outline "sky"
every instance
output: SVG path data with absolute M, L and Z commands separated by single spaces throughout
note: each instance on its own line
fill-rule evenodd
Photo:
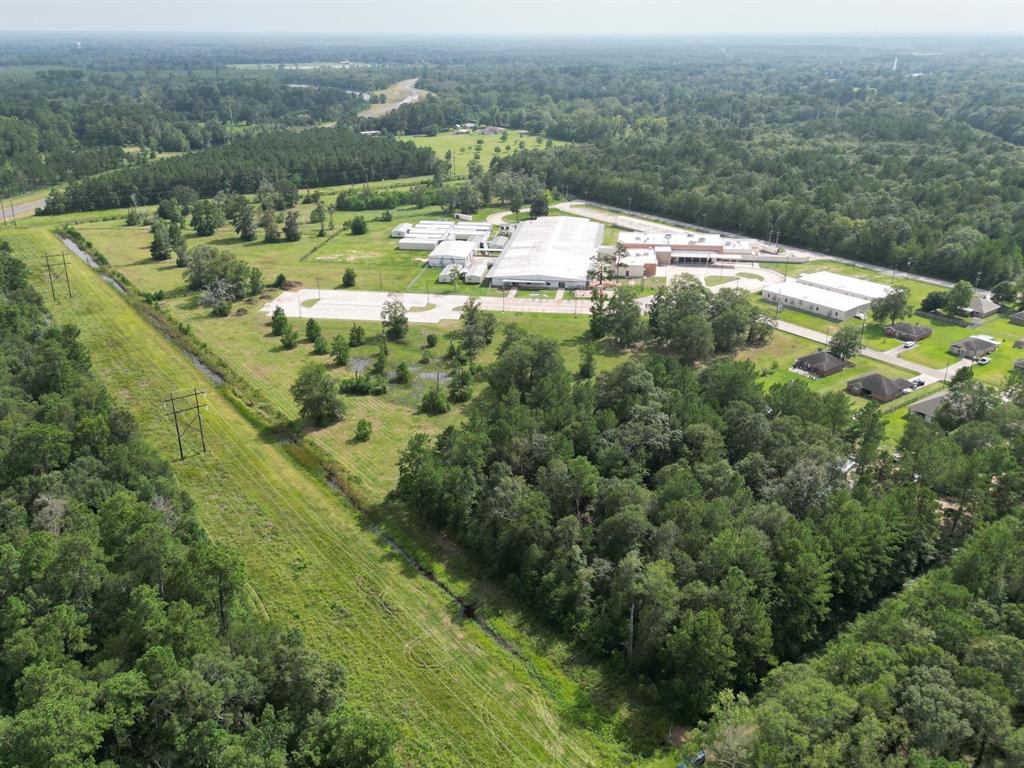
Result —
M 603 36 L 783 35 L 1018 35 L 1024 42 L 1024 0 L 552 0 L 6 0 L 4 0 L 0 0 L 0 40 L 4 32 L 45 31 L 76 33 L 119 32 L 193 32 L 273 35 L 359 35 L 390 34 Z

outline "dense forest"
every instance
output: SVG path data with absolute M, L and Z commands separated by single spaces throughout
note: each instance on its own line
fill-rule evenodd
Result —
M 801 380 L 774 385 L 764 392 L 753 364 L 719 357 L 699 369 L 664 354 L 633 360 L 595 378 L 573 377 L 565 368 L 556 343 L 512 330 L 499 348 L 497 361 L 483 373 L 488 387 L 471 405 L 467 421 L 433 439 L 415 435 L 402 457 L 395 497 L 428 523 L 445 529 L 479 558 L 480 564 L 586 648 L 618 659 L 657 688 L 667 705 L 685 719 L 704 714 L 720 690 L 750 687 L 779 662 L 800 658 L 848 620 L 953 549 L 973 528 L 1018 510 L 1024 497 L 1024 401 L 1003 403 L 995 391 L 963 374 L 953 385 L 936 427 L 911 420 L 897 458 L 879 449 L 885 431 L 876 403 L 855 411 L 844 392 L 816 395 Z M 659 324 L 668 323 L 669 307 L 661 308 Z
M 220 147 L 97 175 L 69 184 L 65 190 L 54 189 L 48 196 L 44 213 L 49 214 L 153 204 L 173 195 L 174 187 L 188 186 L 204 197 L 211 197 L 223 189 L 242 194 L 257 192 L 262 182 L 294 178 L 307 187 L 433 174 L 437 162 L 432 150 L 384 137 L 368 137 L 346 128 L 315 128 L 302 131 L 278 130 L 242 138 Z
M 263 71 L 227 69 L 194 72 L 195 62 L 188 62 L 187 71 L 103 70 L 81 68 L 92 60 L 85 54 L 61 58 L 72 68 L 60 67 L 5 71 L 0 78 L 0 190 L 8 193 L 85 177 L 106 170 L 150 160 L 156 153 L 200 150 L 258 130 L 283 126 L 311 126 L 351 118 L 367 105 L 364 96 L 407 73 L 403 70 L 396 71 L 367 68 L 310 72 L 306 70 Z
M 66 766 L 262 766 L 371 766 L 378 768 L 394 765 L 391 748 L 395 738 L 390 728 L 345 702 L 345 670 L 306 648 L 299 632 L 275 628 L 248 613 L 245 576 L 236 554 L 208 539 L 200 528 L 191 500 L 174 481 L 166 462 L 142 441 L 133 419 L 107 392 L 90 370 L 90 360 L 75 327 L 50 324 L 38 294 L 29 285 L 26 266 L 0 242 L 0 632 L 0 767 L 11 768 Z
M 744 695 L 723 694 L 713 708 L 714 720 L 691 735 L 691 752 L 703 746 L 720 764 L 753 768 L 841 765 L 847 768 L 905 765 L 926 768 L 972 765 L 1008 768 L 1024 765 L 1024 729 L 1020 722 L 1024 695 L 1024 524 L 1019 517 L 999 521 L 973 536 L 949 566 L 937 569 L 856 621 L 809 663 L 781 666 L 765 678 L 762 692 L 751 703 Z

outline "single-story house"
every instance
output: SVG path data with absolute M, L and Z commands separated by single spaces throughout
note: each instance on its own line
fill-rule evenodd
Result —
M 1017 359 L 1014 363 L 1014 369 L 1018 371 L 1024 372 L 1024 359 Z
M 818 378 L 826 377 L 852 365 L 841 358 L 823 350 L 798 358 L 794 363 L 794 367 L 807 372 Z
M 991 300 L 987 295 L 975 294 L 972 298 L 967 308 L 971 316 L 982 318 L 988 317 L 996 313 L 1001 309 L 1000 305 Z
M 998 343 L 972 336 L 955 343 L 951 345 L 949 349 L 950 353 L 959 357 L 969 359 L 976 360 L 981 357 L 990 354 L 997 349 Z
M 912 341 L 917 342 L 932 335 L 932 330 L 929 326 L 919 325 L 903 322 L 899 322 L 885 327 L 884 332 L 886 336 L 898 339 L 902 341 Z
M 1019 338 L 1014 341 L 1013 347 L 1016 349 L 1024 349 L 1024 338 Z
M 873 373 L 847 381 L 847 391 L 853 395 L 868 397 L 878 402 L 885 403 L 889 402 L 912 389 L 912 385 L 908 380 L 900 378 L 891 379 L 878 373 Z
M 932 422 L 938 409 L 948 396 L 948 389 L 918 401 L 909 406 L 908 413 L 921 417 L 927 422 Z
M 1017 325 L 1024 326 L 1024 310 L 1016 312 L 1010 315 L 1008 319 L 1012 324 Z

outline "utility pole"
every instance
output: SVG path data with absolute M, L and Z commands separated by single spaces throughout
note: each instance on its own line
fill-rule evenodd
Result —
M 180 459 L 185 460 L 184 439 L 189 432 L 198 430 L 202 453 L 207 453 L 202 417 L 202 413 L 207 407 L 206 398 L 206 392 L 193 388 L 191 392 L 172 394 L 167 400 L 163 401 L 173 419 L 176 433 Z
M 60 255 L 61 260 L 59 265 L 55 261 L 51 262 L 51 258 L 56 259 L 56 255 L 44 254 L 44 262 L 47 270 L 52 299 L 56 302 L 55 281 L 59 279 L 59 274 L 54 274 L 57 272 L 62 272 L 65 279 L 68 294 L 68 298 L 72 297 L 66 254 L 62 251 Z

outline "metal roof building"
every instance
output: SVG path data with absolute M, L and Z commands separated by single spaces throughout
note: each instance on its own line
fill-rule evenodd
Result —
M 512 234 L 490 272 L 491 284 L 496 287 L 534 287 L 578 289 L 587 287 L 592 263 L 603 236 L 603 225 L 590 220 L 569 216 L 555 216 L 522 222 Z
M 870 307 L 870 300 L 856 297 L 793 280 L 785 281 L 767 286 L 762 291 L 762 297 L 772 303 L 790 307 L 837 320 L 847 320 L 859 313 L 866 312 Z
M 797 281 L 805 284 L 869 301 L 885 297 L 893 291 L 890 287 L 873 282 L 826 271 L 821 271 L 798 276 Z
M 427 267 L 443 267 L 452 264 L 462 267 L 466 266 L 474 254 L 475 243 L 464 240 L 441 240 L 433 249 L 428 257 Z

